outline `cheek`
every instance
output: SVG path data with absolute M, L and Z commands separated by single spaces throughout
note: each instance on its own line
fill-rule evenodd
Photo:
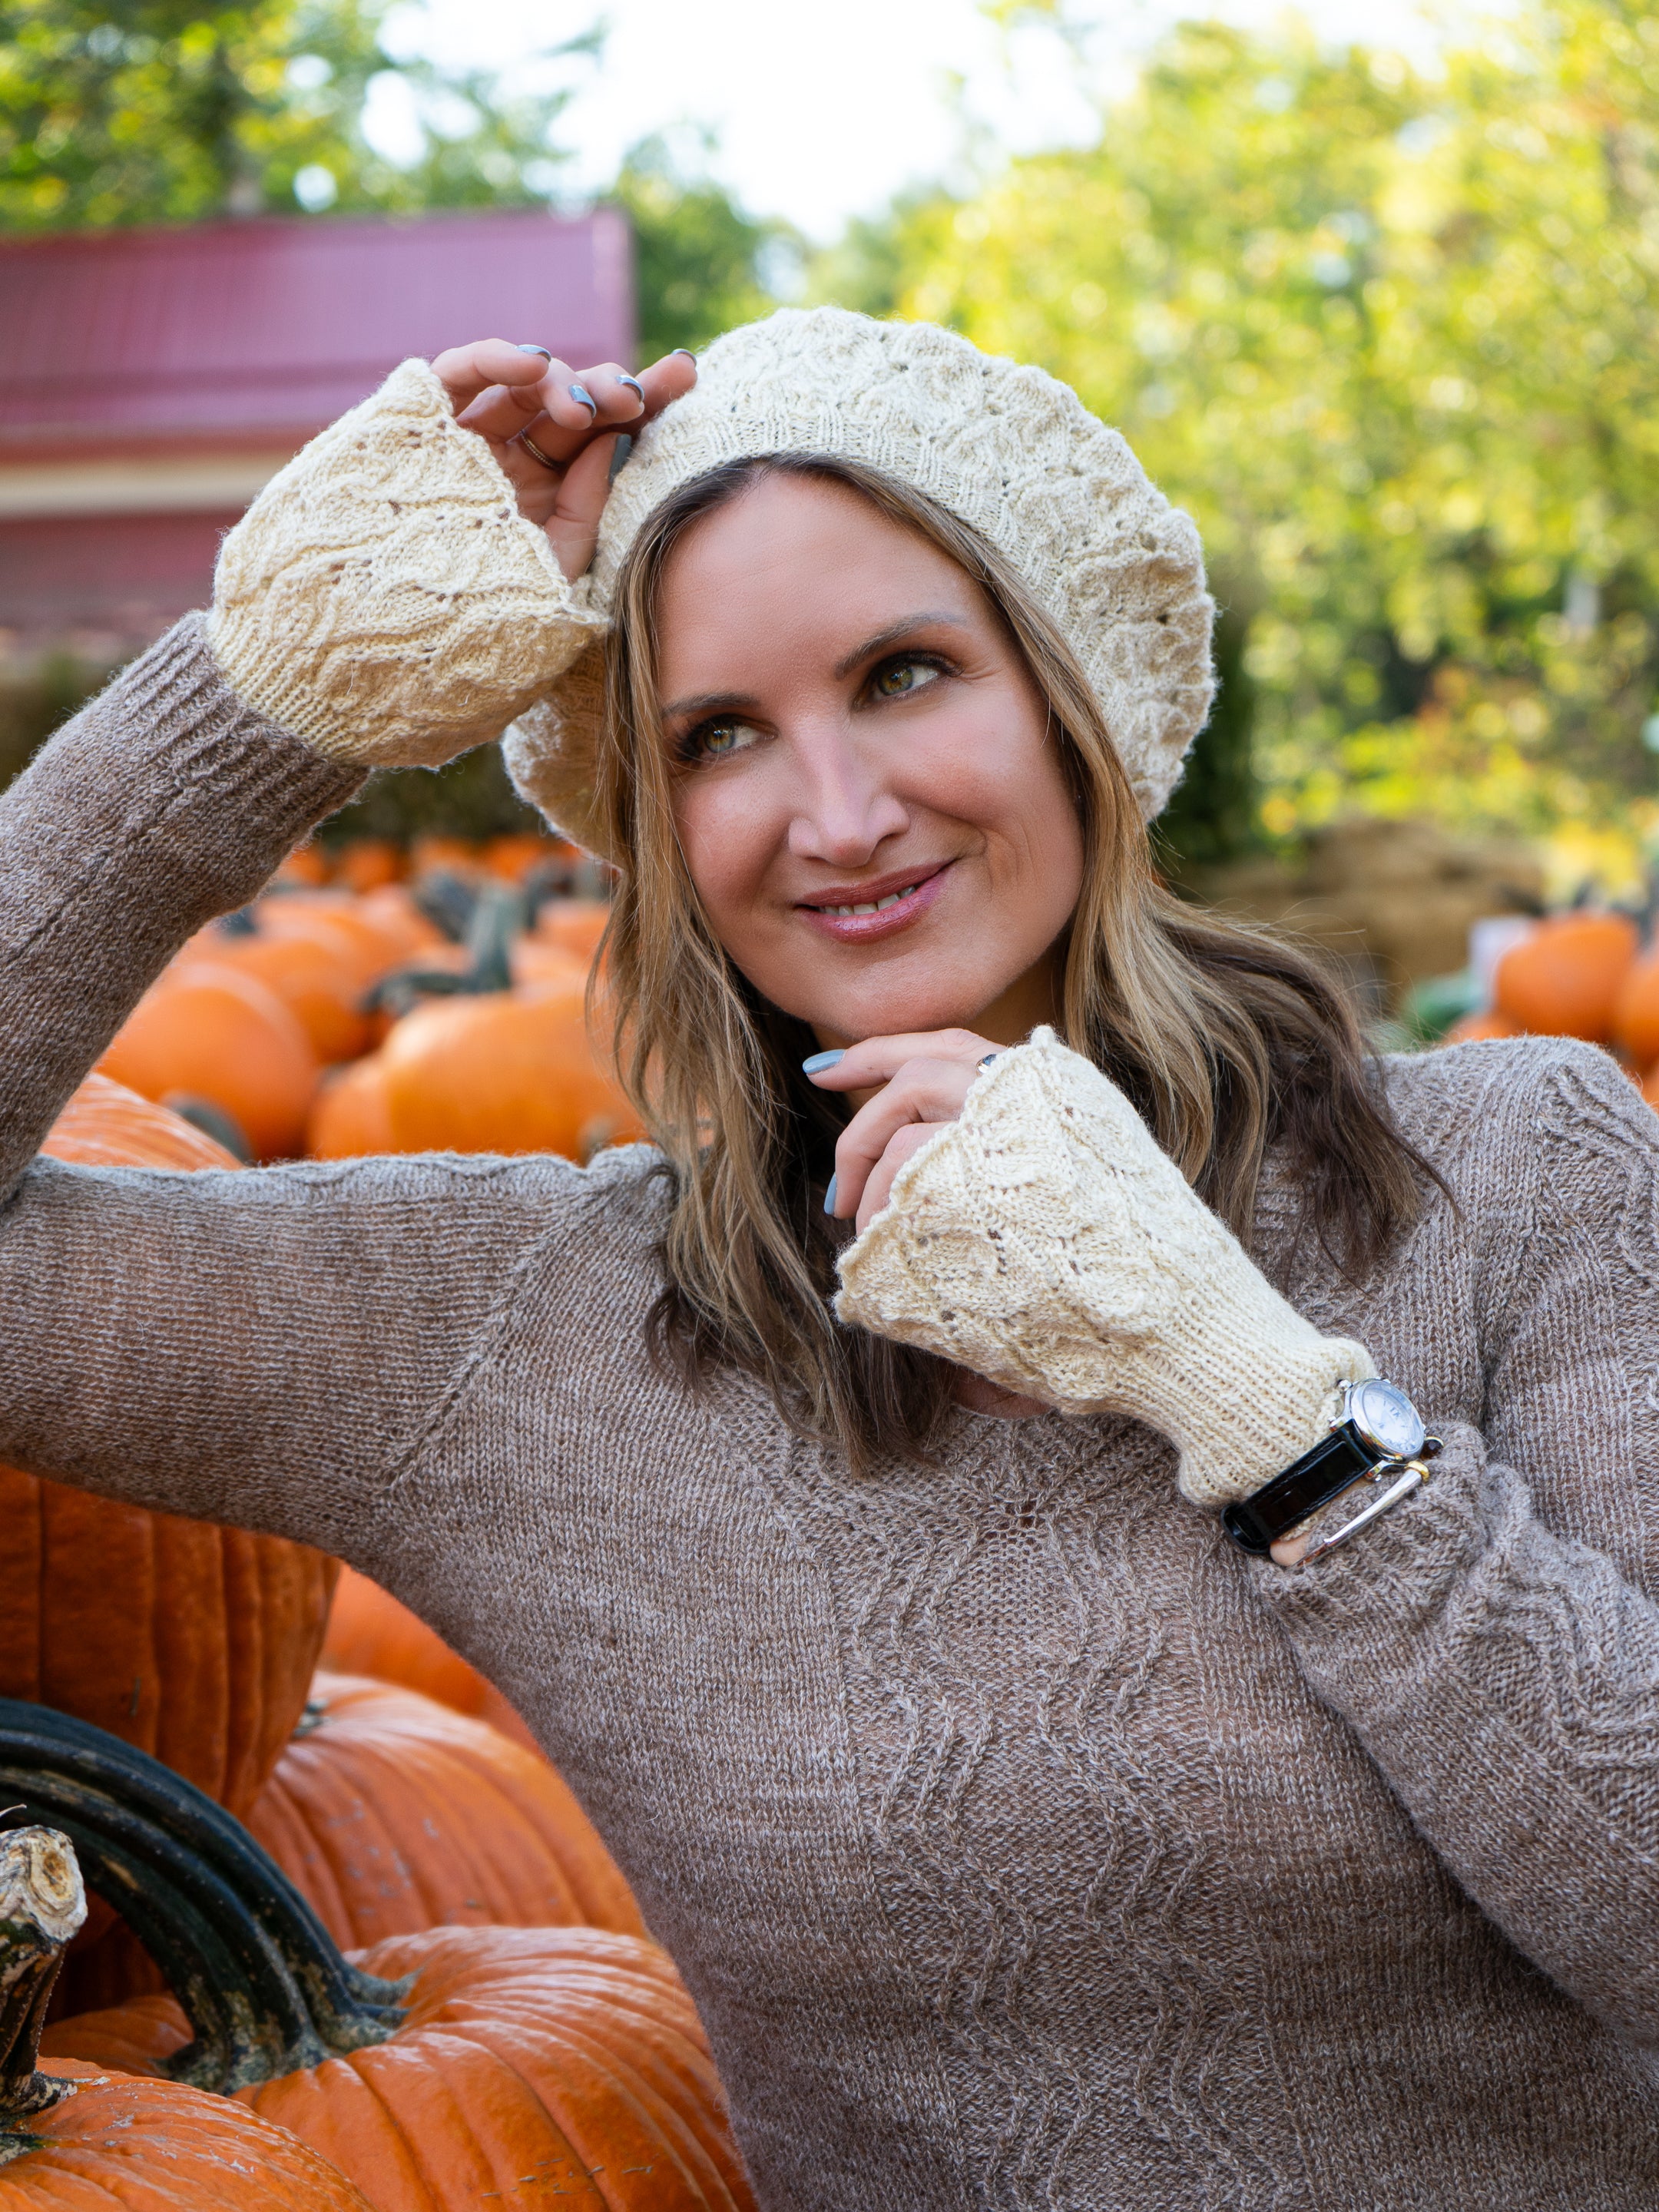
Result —
M 1083 868 L 1083 831 L 1058 752 L 1029 702 L 987 700 L 939 729 L 929 757 L 916 763 L 922 774 L 918 793 L 935 811 L 974 825 L 986 834 L 1005 866 L 1040 866 L 1056 898 L 1075 897 Z
M 702 779 L 689 776 L 678 790 L 673 808 L 677 831 L 690 878 L 718 933 L 732 950 L 730 933 L 758 894 L 780 835 L 753 778 L 728 775 Z

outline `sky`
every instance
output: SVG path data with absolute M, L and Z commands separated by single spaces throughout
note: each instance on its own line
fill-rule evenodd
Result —
M 602 67 L 566 65 L 577 91 L 560 131 L 575 157 L 567 175 L 577 190 L 605 185 L 628 146 L 647 135 L 691 125 L 711 127 L 719 141 L 708 164 L 753 214 L 782 216 L 817 240 L 835 236 L 849 216 L 876 212 L 908 183 L 936 179 L 961 157 L 963 115 L 995 145 L 1014 151 L 1089 140 L 1100 95 L 1128 82 L 1135 56 L 1182 12 L 1266 24 L 1281 11 L 1275 0 L 1213 0 L 1183 10 L 1164 0 L 1109 0 L 1080 60 L 1048 29 L 1000 33 L 971 0 L 422 0 L 398 17 L 398 40 L 453 63 L 513 69 L 604 15 L 611 27 Z M 1367 41 L 1431 52 L 1433 39 L 1416 0 L 1369 0 L 1363 18 Z M 1303 11 L 1327 36 L 1354 34 L 1354 0 L 1306 0 Z M 381 124 L 392 151 L 399 119 L 389 111 Z

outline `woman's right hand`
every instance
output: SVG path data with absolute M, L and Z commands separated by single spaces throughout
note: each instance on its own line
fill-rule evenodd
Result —
M 681 349 L 632 377 L 614 362 L 576 372 L 539 349 L 491 339 L 447 349 L 432 362 L 462 426 L 483 438 L 515 489 L 520 514 L 545 530 L 562 570 L 573 582 L 592 561 L 618 432 L 634 434 L 696 382 L 695 357 Z M 523 442 L 526 433 L 546 462 Z
M 695 382 L 695 362 L 682 355 L 657 364 L 633 385 L 614 364 L 592 372 L 592 410 L 574 397 L 568 369 L 500 340 L 402 363 L 372 396 L 321 434 L 270 483 L 222 544 L 206 639 L 238 696 L 327 757 L 365 766 L 437 765 L 500 734 L 563 673 L 605 626 L 572 586 L 591 557 L 606 496 L 617 430 L 642 423 Z M 539 463 L 520 441 L 526 424 L 549 460 Z

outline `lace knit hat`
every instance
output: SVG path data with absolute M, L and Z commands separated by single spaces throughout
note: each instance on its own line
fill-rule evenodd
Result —
M 967 339 L 933 325 L 882 322 L 842 309 L 786 310 L 720 337 L 700 359 L 698 385 L 644 430 L 617 477 L 602 520 L 595 559 L 576 596 L 592 612 L 608 617 L 619 570 L 640 529 L 661 501 L 692 479 L 730 460 L 782 452 L 821 453 L 860 461 L 925 494 L 975 529 L 1011 563 L 1072 647 L 1091 684 L 1146 820 L 1165 805 L 1213 696 L 1209 644 L 1212 614 L 1196 527 L 1152 486 L 1123 438 L 1089 413 L 1071 389 L 1039 369 L 982 353 Z M 603 709 L 603 643 L 596 641 L 507 735 L 503 746 L 514 785 L 558 828 L 593 849 L 592 767 Z

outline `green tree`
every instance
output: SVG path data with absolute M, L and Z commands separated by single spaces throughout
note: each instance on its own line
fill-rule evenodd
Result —
M 0 228 L 27 231 L 310 208 L 394 209 L 544 201 L 558 182 L 554 131 L 567 91 L 526 92 L 489 73 L 448 70 L 390 54 L 381 40 L 386 0 L 253 0 L 218 8 L 175 0 L 0 0 Z M 423 138 L 418 158 L 402 167 L 378 156 L 362 134 L 369 87 L 391 72 L 409 88 Z M 552 56 L 594 50 L 592 34 L 550 51 Z
M 1659 679 L 1659 18 L 1623 0 L 1565 0 L 1508 17 L 1505 40 L 1448 54 L 1444 72 L 1424 81 L 1391 53 L 1328 50 L 1294 27 L 1266 38 L 1210 24 L 1179 27 L 1153 55 L 1132 96 L 1106 111 L 1097 147 L 1018 161 L 971 198 L 910 204 L 840 276 L 846 297 L 881 293 L 897 312 L 951 321 L 989 347 L 1044 362 L 1127 433 L 1158 480 L 1197 517 L 1219 568 L 1255 606 L 1244 662 L 1257 694 L 1254 754 L 1271 826 L 1288 830 L 1353 804 L 1543 829 L 1563 818 L 1659 820 L 1643 731 Z
M 791 246 L 792 235 L 784 225 L 755 220 L 739 209 L 729 194 L 668 139 L 658 135 L 632 148 L 608 197 L 630 216 L 635 239 L 640 358 L 648 362 L 680 345 L 697 349 L 720 332 L 768 312 L 777 302 L 763 278 L 763 260 L 769 252 Z

